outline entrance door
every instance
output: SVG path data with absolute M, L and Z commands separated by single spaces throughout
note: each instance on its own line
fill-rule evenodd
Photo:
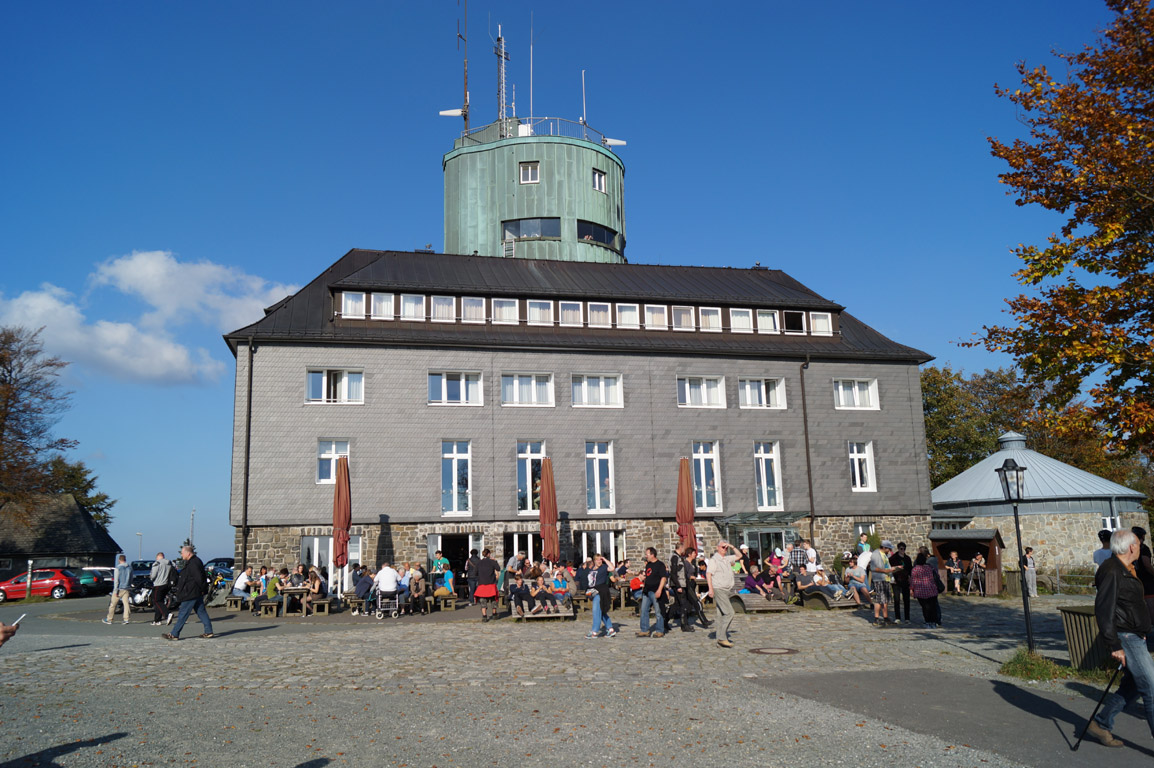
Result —
M 328 574 L 328 587 L 331 594 L 340 594 L 351 589 L 349 566 L 334 571 L 332 565 L 334 558 L 333 545 L 333 536 L 307 536 L 301 538 L 300 562 L 307 567 L 314 566 Z M 360 562 L 362 554 L 362 536 L 351 536 L 348 545 L 348 563 Z
M 610 563 L 617 564 L 619 557 L 624 557 L 624 531 L 579 531 L 574 533 L 574 543 L 577 556 L 583 561 L 598 553 L 602 554 Z

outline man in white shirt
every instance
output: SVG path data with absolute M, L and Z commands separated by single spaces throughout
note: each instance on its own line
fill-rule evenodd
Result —
M 382 595 L 395 595 L 398 590 L 400 575 L 396 570 L 391 567 L 390 563 L 384 562 L 381 566 L 378 572 L 374 578 L 374 585 Z
M 718 645 L 724 648 L 732 648 L 733 644 L 728 640 L 728 632 L 734 613 L 730 598 L 734 583 L 733 563 L 740 558 L 740 554 L 724 539 L 717 544 L 716 552 L 707 560 L 707 575 L 708 595 L 713 599 L 718 614 L 716 632 Z
M 247 566 L 243 572 L 237 577 L 233 585 L 232 594 L 234 596 L 245 598 L 249 597 L 250 586 L 252 582 L 252 566 Z

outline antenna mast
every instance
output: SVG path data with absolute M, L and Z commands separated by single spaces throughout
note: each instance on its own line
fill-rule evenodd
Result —
M 498 104 L 499 138 L 505 138 L 509 135 L 506 121 L 506 62 L 510 59 L 505 47 L 501 25 L 498 25 L 498 34 L 494 51 L 498 59 Z
M 461 111 L 464 121 L 464 129 L 467 134 L 469 130 L 469 105 L 468 72 L 467 37 L 467 0 L 464 0 L 464 19 L 465 33 L 461 33 L 461 20 L 458 18 L 458 27 L 457 31 L 458 45 L 460 51 L 462 41 L 464 44 L 464 57 L 463 61 L 464 73 L 464 97 L 463 106 Z
M 530 111 L 529 116 L 531 120 L 535 115 L 533 101 L 533 46 L 534 42 L 533 21 L 533 14 L 531 10 L 530 41 Z

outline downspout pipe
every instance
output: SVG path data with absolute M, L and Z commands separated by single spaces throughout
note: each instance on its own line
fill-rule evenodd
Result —
M 815 517 L 815 507 L 810 442 L 808 426 L 808 420 L 805 377 L 805 373 L 808 369 L 810 364 L 810 357 L 807 353 L 805 362 L 801 364 L 799 371 L 802 406 L 804 445 L 805 449 L 807 481 L 808 485 L 809 511 L 809 538 L 812 546 L 814 545 Z
M 247 568 L 248 544 L 249 533 L 248 518 L 249 488 L 251 457 L 251 430 L 254 356 L 255 352 L 254 337 L 249 336 L 248 344 L 245 431 L 245 439 L 242 502 L 242 572 Z

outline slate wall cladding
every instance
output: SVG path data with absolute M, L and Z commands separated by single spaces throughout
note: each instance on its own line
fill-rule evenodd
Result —
M 785 510 L 809 514 L 802 421 L 799 361 L 513 350 L 262 344 L 255 353 L 248 522 L 253 527 L 326 525 L 331 519 L 332 485 L 315 483 L 317 440 L 349 439 L 354 523 L 380 531 L 383 524 L 400 534 L 402 524 L 497 524 L 493 530 L 508 530 L 518 519 L 514 507 L 516 441 L 543 439 L 554 464 L 558 501 L 563 517 L 611 529 L 636 520 L 673 521 L 678 457 L 690 455 L 693 440 L 720 440 L 720 475 L 724 514 L 756 511 L 753 460 L 754 441 L 778 440 Z M 816 516 L 844 519 L 927 516 L 930 504 L 918 368 L 911 363 L 815 362 L 805 371 Z M 440 455 L 442 439 L 472 441 L 472 517 L 446 520 L 440 514 Z M 592 517 L 586 513 L 584 445 L 586 439 L 613 441 L 616 514 Z M 306 404 L 305 371 L 315 367 L 363 369 L 365 401 L 362 405 Z M 476 371 L 483 373 L 483 407 L 427 405 L 427 373 L 431 370 Z M 244 472 L 247 349 L 241 346 L 237 357 L 231 523 L 241 525 Z M 503 407 L 500 403 L 501 373 L 554 373 L 555 407 Z M 572 408 L 570 382 L 573 373 L 617 373 L 623 376 L 624 408 Z M 677 375 L 724 375 L 726 409 L 689 409 L 676 406 Z M 737 379 L 749 376 L 785 378 L 786 410 L 739 409 Z M 832 381 L 841 377 L 877 378 L 880 410 L 835 410 Z M 849 486 L 848 441 L 873 441 L 876 491 L 854 493 Z M 819 525 L 819 546 L 828 530 L 841 546 L 840 521 Z M 659 552 L 672 545 L 654 531 Z M 411 543 L 397 545 L 395 556 L 403 557 Z

